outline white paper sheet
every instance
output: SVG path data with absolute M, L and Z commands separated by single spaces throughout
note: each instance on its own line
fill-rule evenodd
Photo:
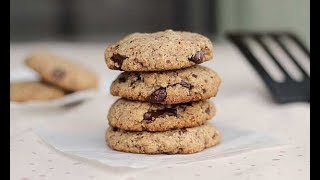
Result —
M 217 119 L 214 120 L 214 123 L 221 132 L 222 138 L 221 143 L 214 147 L 195 154 L 185 155 L 149 155 L 126 153 L 115 151 L 111 149 L 106 145 L 104 137 L 107 124 L 103 117 L 97 118 L 93 115 L 92 116 L 88 115 L 83 116 L 79 115 L 74 115 L 74 117 L 64 117 L 67 119 L 52 119 L 43 126 L 39 128 L 37 128 L 35 132 L 46 142 L 51 145 L 56 149 L 67 154 L 76 156 L 91 160 L 97 161 L 111 167 L 143 168 L 164 166 L 168 166 L 206 160 L 239 153 L 261 148 L 272 147 L 276 145 L 280 145 L 279 141 L 265 134 L 241 129 L 227 125 Z

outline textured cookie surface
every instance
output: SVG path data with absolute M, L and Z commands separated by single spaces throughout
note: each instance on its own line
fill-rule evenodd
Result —
M 150 72 L 122 72 L 112 84 L 110 89 L 111 95 L 118 96 L 128 99 L 140 101 L 145 101 L 153 103 L 170 104 L 174 104 L 209 99 L 217 94 L 221 80 L 217 73 L 210 69 L 199 65 L 188 68 L 174 71 Z
M 106 49 L 105 54 L 105 58 L 107 65 L 110 69 L 114 69 L 126 71 L 154 71 L 171 70 L 184 68 L 199 64 L 205 61 L 212 59 L 213 55 L 213 46 L 210 40 L 204 36 L 196 33 L 175 31 L 171 30 L 167 30 L 154 33 L 135 33 L 128 35 L 118 42 Z
M 95 88 L 97 85 L 97 78 L 95 74 L 84 67 L 78 64 L 72 62 L 61 57 L 45 52 L 41 53 L 35 53 L 26 58 L 25 63 L 30 67 L 39 73 L 43 80 L 60 87 L 66 90 L 73 91 Z
M 120 151 L 135 153 L 155 154 L 159 154 L 163 153 L 168 154 L 184 154 L 195 153 L 200 151 L 206 148 L 211 147 L 217 144 L 220 140 L 220 136 L 219 132 L 213 125 L 209 124 L 205 124 L 200 126 L 169 131 L 161 132 L 149 132 L 145 131 L 139 132 L 131 132 L 109 127 L 106 133 L 107 144 L 113 149 Z
M 22 102 L 36 100 L 49 100 L 58 98 L 64 96 L 65 92 L 59 88 L 41 82 L 27 81 L 25 82 L 18 82 L 10 83 L 10 101 Z
M 214 105 L 208 101 L 196 101 L 198 102 L 179 104 L 171 105 L 153 104 L 145 102 L 132 101 L 123 99 L 118 99 L 112 106 L 109 111 L 108 116 L 109 125 L 123 130 L 132 131 L 164 131 L 183 128 L 189 127 L 193 127 L 198 126 L 203 124 L 214 116 L 216 111 Z

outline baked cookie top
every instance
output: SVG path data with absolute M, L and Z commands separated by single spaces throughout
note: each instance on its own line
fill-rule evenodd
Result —
M 210 40 L 205 36 L 195 33 L 178 31 L 168 30 L 152 33 L 137 33 L 129 34 L 119 41 L 106 49 L 105 54 L 105 59 L 108 67 L 111 69 L 127 71 L 158 71 L 179 69 L 189 67 L 212 59 L 213 55 L 213 46 Z
M 203 124 L 214 116 L 216 111 L 214 105 L 207 100 L 205 101 L 198 101 L 189 103 L 170 105 L 154 104 L 145 102 L 133 101 L 123 99 L 119 99 L 112 105 L 109 111 L 108 116 L 109 124 L 110 126 L 129 131 L 165 131 L 174 129 L 178 129 L 198 126 Z
M 19 82 L 14 82 L 10 83 L 10 101 L 21 102 L 23 102 L 35 100 L 48 100 L 55 99 L 61 97 L 65 95 L 65 93 L 62 89 L 42 82 L 30 81 L 23 81 Z
M 171 71 L 151 72 L 124 72 L 119 75 L 115 81 L 111 84 L 110 91 L 112 95 L 121 97 L 132 100 L 145 101 L 152 103 L 171 104 L 175 104 L 208 99 L 216 95 L 221 82 L 221 80 L 217 73 L 210 69 L 199 65 L 197 65 L 189 68 Z
M 84 66 L 76 63 L 65 58 L 46 52 L 37 52 L 28 56 L 25 61 L 26 65 L 38 72 L 42 79 L 45 81 L 55 85 L 69 91 L 75 91 L 87 89 L 96 88 L 97 86 L 97 78 L 96 74 L 88 69 Z
M 120 151 L 135 153 L 152 154 L 186 154 L 195 153 L 200 151 L 206 148 L 211 147 L 219 143 L 220 139 L 220 133 L 213 125 L 209 124 L 205 124 L 200 126 L 190 128 L 186 128 L 168 131 L 160 132 L 150 132 L 146 131 L 138 132 L 134 132 L 126 131 L 115 128 L 109 127 L 106 133 L 106 139 L 109 146 L 114 149 Z

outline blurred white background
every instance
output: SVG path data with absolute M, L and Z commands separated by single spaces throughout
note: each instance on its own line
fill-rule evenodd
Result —
M 245 30 L 275 30 L 290 31 L 298 35 L 309 47 L 310 39 L 310 0 L 240 0 L 199 0 L 195 1 L 189 0 L 166 0 L 160 1 L 138 0 L 134 1 L 120 0 L 93 0 L 89 1 L 85 0 L 30 0 L 26 1 L 22 0 L 10 0 L 10 37 L 11 41 L 38 41 L 57 40 L 72 41 L 76 40 L 95 41 L 117 40 L 117 36 L 136 31 L 145 32 L 150 32 L 170 28 L 177 30 L 185 30 L 194 31 L 205 34 L 209 36 L 217 36 L 221 37 L 226 31 Z

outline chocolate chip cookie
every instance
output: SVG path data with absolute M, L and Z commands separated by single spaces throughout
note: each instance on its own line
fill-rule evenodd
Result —
M 153 154 L 186 154 L 195 153 L 200 151 L 206 148 L 211 147 L 219 143 L 220 139 L 220 133 L 213 125 L 209 124 L 205 124 L 200 126 L 190 128 L 186 128 L 162 132 L 149 132 L 145 131 L 139 132 L 132 132 L 121 130 L 117 128 L 109 127 L 106 133 L 106 139 L 109 146 L 113 149 L 120 151 L 128 152 L 132 153 Z
M 26 81 L 24 82 L 16 82 L 10 83 L 10 101 L 21 102 L 23 102 L 35 100 L 49 100 L 59 98 L 65 95 L 65 92 L 61 89 L 59 88 L 45 83 L 33 81 Z
M 39 73 L 43 80 L 50 83 L 60 87 L 66 90 L 75 91 L 93 88 L 97 87 L 97 79 L 96 74 L 90 71 L 86 68 L 80 65 L 58 56 L 45 52 L 35 53 L 26 58 L 25 63 L 30 67 Z
M 213 55 L 213 46 L 210 40 L 206 37 L 196 33 L 167 30 L 153 33 L 135 33 L 128 35 L 121 40 L 107 48 L 105 52 L 105 58 L 107 66 L 111 69 L 127 71 L 158 71 L 179 69 L 189 67 L 212 59 Z
M 203 124 L 214 116 L 216 111 L 214 105 L 208 101 L 200 101 L 181 104 L 169 105 L 153 104 L 145 102 L 132 101 L 123 99 L 118 99 L 112 106 L 109 111 L 108 116 L 109 124 L 110 126 L 129 131 L 164 131 L 176 129 L 180 128 L 193 127 L 198 126 Z
M 141 101 L 146 101 L 151 103 L 174 104 L 209 99 L 217 94 L 221 80 L 217 73 L 210 69 L 199 65 L 197 65 L 192 67 L 184 69 L 173 71 L 149 72 L 124 72 L 118 76 L 116 80 L 112 84 L 110 90 L 111 94 L 115 96 L 119 96 L 127 99 Z

